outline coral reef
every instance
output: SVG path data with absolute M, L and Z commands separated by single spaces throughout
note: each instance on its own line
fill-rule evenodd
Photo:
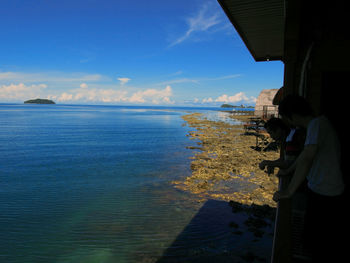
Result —
M 249 116 L 231 116 L 234 118 L 239 118 L 243 123 L 235 125 L 224 122 L 205 119 L 199 112 L 182 116 L 188 126 L 195 129 L 189 132 L 190 139 L 195 140 L 196 146 L 187 147 L 194 150 L 195 154 L 191 163 L 192 174 L 188 177 L 181 180 L 172 182 L 176 188 L 194 193 L 204 199 L 215 199 L 229 201 L 233 201 L 249 205 L 253 204 L 262 205 L 277 206 L 272 199 L 273 193 L 277 190 L 278 180 L 275 176 L 270 175 L 259 169 L 258 165 L 262 160 L 269 159 L 278 159 L 279 153 L 275 151 L 265 152 L 256 151 L 253 146 L 256 144 L 256 137 L 244 135 L 243 122 L 248 120 Z

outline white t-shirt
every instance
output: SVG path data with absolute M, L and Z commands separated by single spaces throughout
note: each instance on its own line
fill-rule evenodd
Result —
M 329 196 L 336 196 L 342 194 L 345 187 L 340 166 L 340 144 L 335 131 L 328 119 L 324 115 L 311 120 L 307 128 L 307 133 L 305 143 L 305 145 L 317 145 L 317 151 L 307 178 L 308 182 L 308 187 L 313 191 L 319 194 Z
M 294 134 L 295 134 L 296 131 L 293 127 L 290 131 L 290 132 L 286 139 L 286 143 L 291 142 L 292 142 Z M 293 162 L 296 158 L 296 156 L 293 156 L 286 154 L 286 150 L 284 154 L 284 159 L 289 162 Z

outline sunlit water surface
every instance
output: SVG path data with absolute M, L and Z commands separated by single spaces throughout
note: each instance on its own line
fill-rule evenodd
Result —
M 225 250 L 232 246 L 234 236 L 228 229 L 231 212 L 226 203 L 209 203 L 205 206 L 189 194 L 174 189 L 170 182 L 190 174 L 190 157 L 194 153 L 185 148 L 192 143 L 186 135 L 189 130 L 180 116 L 187 113 L 192 109 L 171 109 L 103 106 L 31 105 L 0 105 L 0 262 L 92 262 L 155 262 L 160 259 L 194 256 L 189 254 L 212 250 L 216 247 Z

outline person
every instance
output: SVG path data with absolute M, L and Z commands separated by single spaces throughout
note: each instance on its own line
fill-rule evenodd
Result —
M 271 118 L 265 123 L 264 127 L 271 137 L 273 139 L 281 145 L 281 149 L 283 152 L 282 156 L 276 160 L 263 160 L 259 165 L 259 169 L 263 170 L 267 168 L 267 174 L 273 174 L 275 168 L 286 169 L 291 165 L 302 150 L 305 138 L 305 134 L 304 129 L 296 128 L 290 128 L 282 119 L 278 118 Z
M 310 106 L 304 98 L 296 95 L 289 95 L 282 100 L 279 106 L 279 113 L 283 119 L 293 125 L 306 128 L 306 136 L 304 148 L 296 160 L 284 173 L 287 173 L 294 170 L 293 176 L 287 189 L 278 191 L 274 194 L 273 200 L 278 201 L 285 198 L 290 198 L 306 177 L 307 181 L 307 198 L 308 203 L 305 218 L 305 227 L 307 243 L 312 254 L 313 262 L 342 262 L 334 260 L 341 255 L 341 245 L 338 241 L 343 240 L 338 236 L 345 231 L 340 228 L 345 224 L 341 221 L 343 217 L 342 210 L 343 195 L 345 187 L 340 164 L 340 144 L 335 130 L 328 119 L 324 116 L 315 117 Z

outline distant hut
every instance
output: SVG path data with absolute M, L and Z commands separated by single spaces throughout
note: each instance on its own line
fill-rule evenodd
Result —
M 264 89 L 266 90 L 262 90 L 257 99 L 256 105 L 255 108 L 255 115 L 264 118 L 278 117 L 278 106 L 277 106 L 273 104 L 273 100 L 275 96 L 279 89 Z

